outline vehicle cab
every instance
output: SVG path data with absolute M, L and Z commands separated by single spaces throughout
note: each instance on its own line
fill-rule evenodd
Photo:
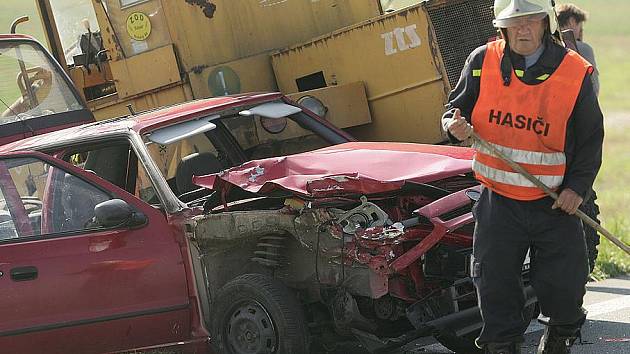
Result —
M 17 34 L 0 34 L 0 72 L 2 79 L 0 86 L 0 145 L 50 131 L 94 121 L 93 114 L 87 107 L 63 69 L 42 46 L 39 42 L 29 36 Z

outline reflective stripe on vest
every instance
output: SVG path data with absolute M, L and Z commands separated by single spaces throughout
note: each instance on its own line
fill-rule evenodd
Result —
M 510 86 L 504 86 L 500 68 L 500 64 L 506 44 L 502 39 L 488 44 L 482 67 L 480 82 L 480 93 L 472 113 L 472 123 L 478 135 L 490 143 L 505 155 L 516 162 L 552 189 L 559 187 L 562 183 L 566 167 L 566 158 L 564 151 L 567 124 L 580 91 L 583 78 L 590 69 L 590 64 L 574 52 L 569 51 L 553 74 L 545 78 L 544 82 L 534 85 L 527 85 L 518 79 L 519 75 L 513 71 Z M 482 147 L 474 145 L 476 152 L 473 164 L 473 169 L 478 180 L 489 188 L 500 194 L 519 200 L 534 200 L 544 197 L 545 193 L 514 171 L 500 159 Z
M 535 187 L 535 185 L 519 173 L 515 172 L 508 172 L 504 170 L 492 168 L 474 159 L 473 164 L 473 169 L 476 172 L 481 174 L 494 181 L 501 182 L 499 183 L 523 187 Z M 547 186 L 558 186 L 562 183 L 563 177 L 561 176 L 533 175 Z
M 491 145 L 500 152 L 507 156 L 511 156 L 512 161 L 519 163 L 539 165 L 562 165 L 566 164 L 566 157 L 564 153 L 556 152 L 549 153 L 515 149 L 488 142 Z M 492 152 L 482 145 L 478 145 L 476 142 L 472 144 L 474 149 L 487 155 L 492 155 Z

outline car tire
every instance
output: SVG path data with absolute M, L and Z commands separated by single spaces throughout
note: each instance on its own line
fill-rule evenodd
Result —
M 587 248 L 589 265 L 590 273 L 594 270 L 595 265 L 598 255 L 598 251 L 597 247 L 600 242 L 600 237 L 597 231 L 590 226 L 584 223 L 584 227 L 585 239 Z M 583 203 L 580 208 L 584 213 L 595 221 L 600 225 L 600 221 L 598 218 L 599 212 L 600 214 L 599 208 L 595 201 L 597 198 L 596 193 L 593 191 L 590 198 Z
M 442 331 L 435 335 L 435 339 L 448 349 L 458 354 L 478 354 L 483 353 L 483 350 L 478 348 L 475 343 L 476 338 L 479 336 L 481 329 L 480 329 L 460 337 L 453 334 L 453 332 L 448 330 Z M 525 310 L 524 313 L 525 318 L 533 319 L 537 312 L 537 303 L 529 305 Z
M 303 309 L 293 292 L 278 280 L 262 274 L 247 274 L 238 277 L 228 283 L 218 291 L 213 307 L 212 316 L 212 330 L 216 348 L 218 353 L 234 354 L 249 353 L 275 353 L 280 354 L 309 353 L 309 335 Z

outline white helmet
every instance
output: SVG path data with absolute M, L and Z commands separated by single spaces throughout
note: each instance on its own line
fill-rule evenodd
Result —
M 504 28 L 509 27 L 511 20 L 519 17 L 539 14 L 549 16 L 550 33 L 555 33 L 558 28 L 557 20 L 554 8 L 554 0 L 494 0 L 494 10 L 495 20 L 493 20 L 493 25 L 498 28 Z

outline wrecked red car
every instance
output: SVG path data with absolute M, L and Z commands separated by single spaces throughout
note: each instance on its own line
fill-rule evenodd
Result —
M 356 142 L 351 136 L 281 95 L 269 93 L 207 99 L 39 135 L 0 147 L 3 202 L 0 226 L 1 291 L 5 296 L 0 331 L 3 347 L 35 352 L 45 344 L 49 352 L 108 352 L 173 346 L 199 352 L 207 340 L 220 353 L 303 353 L 331 348 L 342 340 L 359 341 L 369 352 L 386 351 L 423 336 L 434 336 L 453 351 L 471 351 L 481 324 L 475 292 L 468 270 L 474 224 L 471 209 L 480 189 L 471 174 L 472 149 L 417 144 Z M 90 338 L 70 344 L 60 338 L 69 335 Z M 533 311 L 535 299 L 527 286 L 528 311 Z M 32 150 L 47 154 L 19 153 Z

